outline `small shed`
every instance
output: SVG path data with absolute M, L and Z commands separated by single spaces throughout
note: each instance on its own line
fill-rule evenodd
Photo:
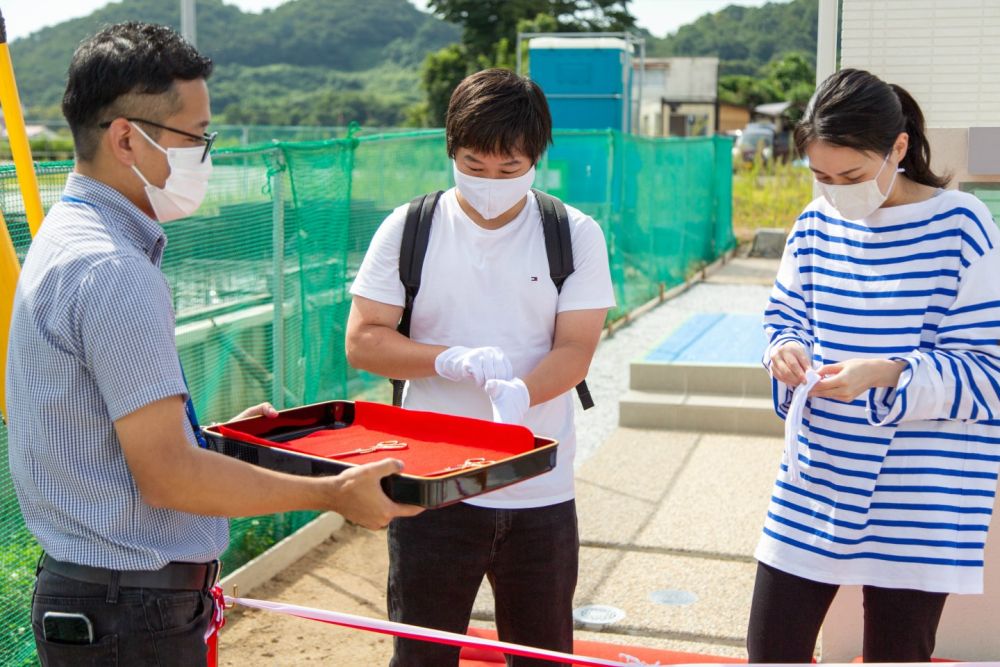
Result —
M 541 86 L 545 93 L 551 110 L 554 127 L 560 129 L 615 129 L 630 133 L 633 129 L 633 64 L 636 40 L 629 35 L 607 36 L 598 33 L 592 36 L 535 36 L 528 40 L 531 78 Z

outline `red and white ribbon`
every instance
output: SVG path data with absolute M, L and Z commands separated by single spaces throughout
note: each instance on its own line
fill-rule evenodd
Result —
M 580 656 L 477 637 L 355 615 L 275 602 L 225 596 L 228 603 L 324 622 L 332 624 L 410 639 L 446 644 L 455 646 L 497 650 L 508 654 L 543 660 L 550 660 L 591 667 L 633 667 L 644 664 L 622 653 L 627 662 L 620 662 L 591 657 Z
M 213 601 L 213 609 L 209 624 L 204 637 L 207 649 L 207 667 L 217 667 L 218 661 L 218 644 L 219 632 L 225 623 L 224 610 L 224 595 L 221 586 L 215 585 L 210 591 Z

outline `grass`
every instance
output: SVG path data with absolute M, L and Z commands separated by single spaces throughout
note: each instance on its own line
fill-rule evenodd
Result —
M 790 163 L 781 163 L 766 165 L 757 160 L 747 166 L 738 168 L 733 174 L 733 223 L 735 236 L 740 243 L 751 241 L 756 231 L 762 228 L 780 228 L 788 231 L 805 206 L 813 199 L 813 176 L 808 168 Z

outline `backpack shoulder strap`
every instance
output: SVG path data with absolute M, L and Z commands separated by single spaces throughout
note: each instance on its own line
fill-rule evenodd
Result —
M 438 191 L 413 198 L 407 210 L 400 249 L 399 264 L 399 276 L 405 290 L 405 299 L 403 312 L 397 330 L 405 336 L 409 336 L 413 304 L 420 287 L 423 262 L 427 250 L 434 211 L 443 191 Z M 393 405 L 401 406 L 404 381 L 392 379 L 393 389 Z
M 414 198 L 410 203 L 407 211 L 401 243 L 399 259 L 399 276 L 406 292 L 404 311 L 398 330 L 405 335 L 409 336 L 409 323 L 413 302 L 420 288 L 422 269 L 428 245 L 434 210 L 443 192 L 439 191 Z
M 563 284 L 567 277 L 574 272 L 572 243 L 567 212 L 565 206 L 559 199 L 533 188 L 542 219 L 543 231 L 551 279 L 560 293 Z
M 559 199 L 537 189 L 532 189 L 538 203 L 542 221 L 544 237 L 549 266 L 550 277 L 559 293 L 566 279 L 575 269 L 573 261 L 572 241 L 567 211 L 564 204 Z M 595 406 L 585 379 L 575 387 L 584 410 Z

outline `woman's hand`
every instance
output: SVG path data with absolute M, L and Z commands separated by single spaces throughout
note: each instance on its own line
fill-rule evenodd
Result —
M 773 349 L 770 359 L 770 372 L 773 378 L 791 387 L 796 387 L 805 381 L 806 371 L 812 366 L 803 346 L 799 342 L 791 341 Z
M 905 366 L 905 362 L 882 359 L 852 359 L 821 367 L 817 372 L 822 378 L 810 392 L 810 396 L 845 402 L 851 402 L 864 392 L 876 387 L 895 387 Z

